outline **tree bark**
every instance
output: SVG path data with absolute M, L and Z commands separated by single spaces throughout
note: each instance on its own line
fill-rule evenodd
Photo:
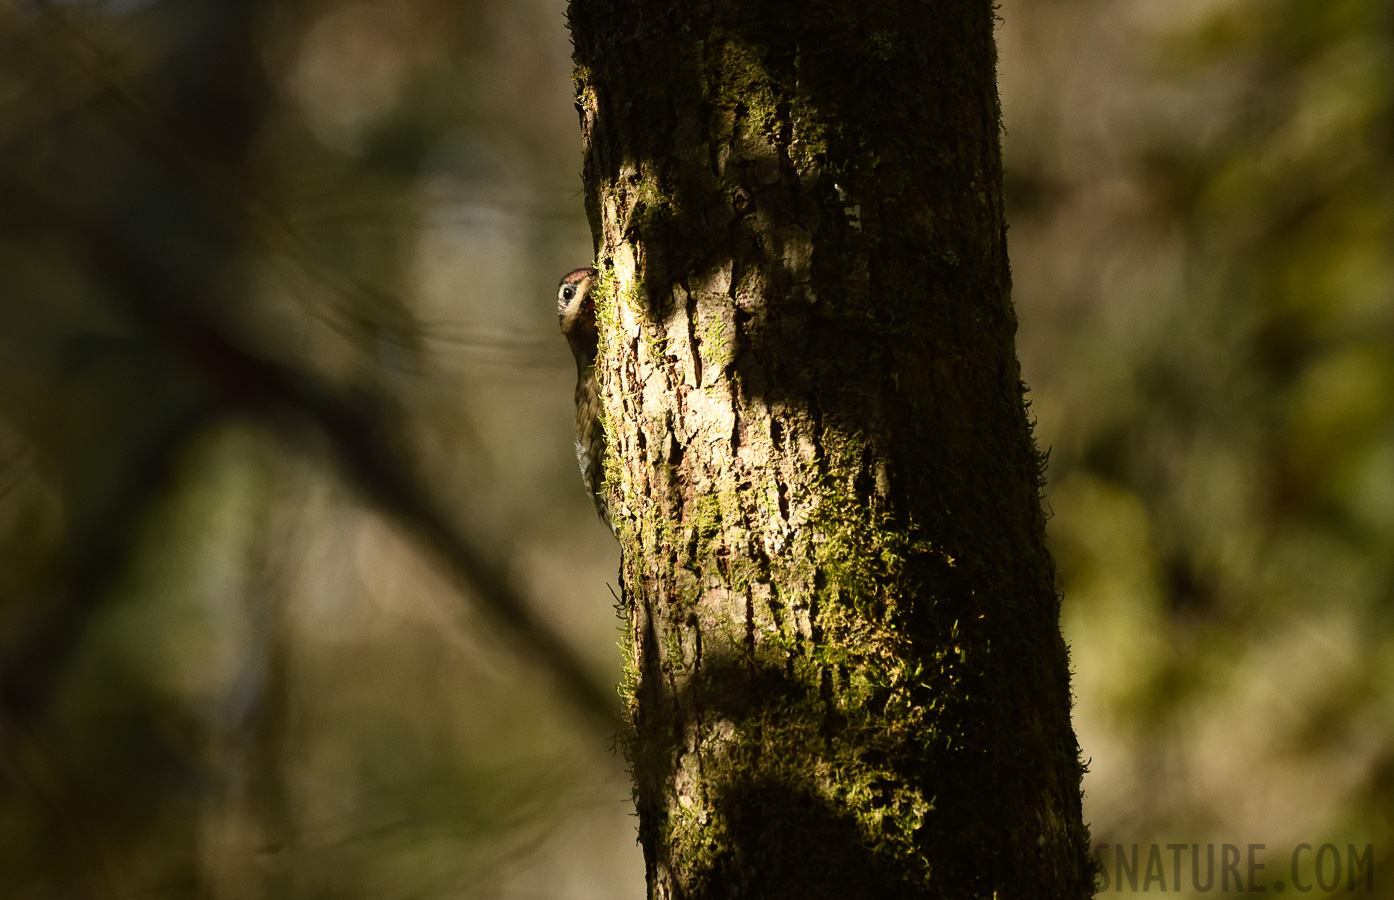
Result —
M 1003 212 L 992 4 L 986 0 L 686 0 L 572 0 L 570 13 L 584 139 L 586 203 L 597 242 L 598 301 L 612 515 L 622 546 L 621 581 L 629 628 L 628 737 L 651 898 L 1087 897 L 1093 879 L 1080 803 L 1081 762 L 1071 724 L 1068 667 L 1039 499 L 1041 461 L 1031 438 L 1014 344 Z

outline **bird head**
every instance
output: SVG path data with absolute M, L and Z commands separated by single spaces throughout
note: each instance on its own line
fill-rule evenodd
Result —
M 583 357 L 594 358 L 597 339 L 594 302 L 590 294 L 596 278 L 596 270 L 587 266 L 574 270 L 563 277 L 559 283 L 557 309 L 561 329 L 576 355 L 579 363 Z

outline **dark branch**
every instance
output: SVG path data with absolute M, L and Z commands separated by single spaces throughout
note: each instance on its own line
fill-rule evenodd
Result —
M 414 477 L 406 455 L 397 448 L 383 423 L 391 419 L 385 404 L 367 396 L 346 396 L 307 372 L 270 360 L 240 342 L 204 311 L 215 305 L 200 301 L 207 289 L 145 259 L 137 247 L 130 245 L 119 228 L 10 175 L 0 174 L 0 197 L 11 211 L 22 211 L 30 221 L 62 229 L 76 240 L 103 284 L 107 285 L 128 315 L 197 372 L 226 410 L 263 415 L 289 411 L 313 425 L 327 438 L 344 476 L 367 500 L 392 517 L 441 559 L 459 587 L 474 596 L 483 609 L 547 670 L 572 703 L 605 728 L 614 722 L 613 692 L 593 676 L 568 645 L 528 605 L 497 564 L 478 550 L 457 528 L 427 486 Z M 15 673 L 8 665 L 2 675 L 7 686 Z

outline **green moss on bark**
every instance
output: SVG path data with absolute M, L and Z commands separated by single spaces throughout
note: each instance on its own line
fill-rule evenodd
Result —
M 1019 394 L 1002 220 L 990 8 L 980 3 L 711 2 L 637 5 L 611 0 L 574 0 L 572 11 L 586 158 L 587 205 L 597 237 L 606 422 L 633 672 L 628 753 L 653 897 L 1080 897 L 1092 879 L 1078 797 L 1080 766 L 1069 724 L 1068 672 L 1037 495 L 1037 461 Z

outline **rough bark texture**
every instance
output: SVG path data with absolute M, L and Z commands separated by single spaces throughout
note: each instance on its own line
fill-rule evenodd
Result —
M 992 7 L 988 0 L 572 0 L 571 15 L 586 152 L 586 193 L 601 276 L 599 307 L 612 514 L 622 543 L 622 588 L 629 619 L 631 760 L 651 896 L 664 898 L 1087 897 L 1093 884 L 1079 794 L 1081 767 L 1070 720 L 1068 671 L 1039 500 L 1039 475 L 1014 348 L 1003 215 Z

